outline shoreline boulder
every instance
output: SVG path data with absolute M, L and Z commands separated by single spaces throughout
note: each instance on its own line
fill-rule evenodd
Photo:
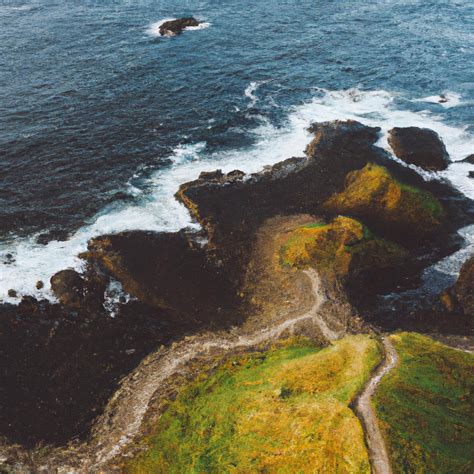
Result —
M 85 288 L 85 282 L 79 273 L 72 269 L 67 269 L 60 271 L 51 277 L 50 281 L 52 290 L 55 295 L 63 306 L 75 307 L 79 307 L 83 300 Z
M 449 161 L 449 156 L 443 142 L 436 132 L 429 129 L 414 127 L 409 127 L 403 128 L 395 127 L 389 131 L 388 141 L 396 156 L 407 164 L 412 164 L 420 167 L 428 171 L 439 171 L 444 170 L 448 167 Z

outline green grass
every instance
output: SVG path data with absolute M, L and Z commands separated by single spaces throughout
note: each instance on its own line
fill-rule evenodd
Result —
M 124 471 L 132 473 L 246 473 L 257 472 L 280 473 L 333 472 L 370 473 L 370 468 L 360 423 L 348 406 L 381 358 L 379 345 L 371 337 L 349 336 L 327 348 L 320 349 L 308 343 L 292 345 L 227 361 L 212 374 L 202 376 L 181 390 L 175 401 L 171 402 L 154 429 L 154 434 L 145 440 L 146 450 L 126 464 Z
M 374 402 L 389 448 L 394 470 L 398 473 L 474 473 L 474 356 L 447 347 L 429 338 L 413 333 L 402 333 L 391 338 L 394 343 L 400 358 L 399 366 L 383 379 L 377 391 Z

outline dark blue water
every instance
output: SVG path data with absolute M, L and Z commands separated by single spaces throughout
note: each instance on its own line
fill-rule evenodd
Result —
M 44 266 L 45 260 L 60 259 L 55 240 L 73 239 L 69 253 L 80 249 L 88 235 L 134 227 L 173 228 L 175 210 L 162 204 L 174 185 L 189 176 L 189 163 L 194 161 L 196 174 L 201 167 L 215 168 L 220 156 L 231 155 L 233 165 L 251 156 L 257 163 L 260 153 L 279 154 L 262 144 L 273 140 L 278 131 L 298 129 L 290 119 L 296 115 L 299 121 L 326 118 L 351 116 L 367 120 L 423 122 L 425 114 L 443 132 L 456 160 L 471 152 L 474 124 L 474 4 L 471 0 L 441 1 L 412 0 L 230 1 L 47 1 L 0 3 L 0 237 L 3 241 L 4 275 L 9 271 L 16 278 Z M 165 18 L 191 15 L 210 23 L 210 27 L 171 39 L 154 36 L 149 26 Z M 33 245 L 48 243 L 51 259 Z M 442 107 L 435 98 L 445 93 L 450 101 Z M 305 148 L 303 139 L 300 148 L 289 146 L 288 156 Z M 460 179 L 460 187 L 469 193 L 470 182 Z M 145 223 L 159 215 L 160 226 Z M 167 182 L 165 170 L 174 172 Z M 307 107 L 316 100 L 315 109 Z M 170 190 L 162 190 L 168 181 Z

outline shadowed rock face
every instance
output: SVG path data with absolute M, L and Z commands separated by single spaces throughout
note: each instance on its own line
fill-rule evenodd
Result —
M 229 314 L 236 303 L 236 289 L 217 262 L 213 263 L 208 260 L 204 251 L 192 244 L 184 233 L 127 232 L 93 239 L 89 244 L 88 261 L 99 265 L 103 270 L 121 283 L 125 291 L 149 306 L 159 309 L 166 309 L 178 319 L 199 322 L 217 321 L 221 319 L 228 322 L 235 321 L 235 311 Z
M 124 305 L 117 316 L 111 319 L 103 310 L 93 312 L 88 308 L 73 309 L 38 301 L 26 299 L 18 306 L 1 305 L 0 313 L 0 433 L 11 441 L 33 448 L 37 443 L 60 444 L 73 437 L 86 437 L 96 415 L 101 413 L 107 401 L 116 389 L 120 379 L 130 371 L 151 351 L 186 332 L 190 328 L 172 322 L 165 311 L 158 312 L 136 302 Z
M 400 128 L 396 127 L 389 131 L 389 143 L 397 157 L 408 164 L 413 164 L 430 171 L 438 171 L 446 169 L 449 163 L 449 156 L 443 142 L 436 132 L 429 129 L 424 129 L 415 127 Z
M 194 27 L 199 26 L 200 23 L 193 17 L 187 18 L 182 18 L 165 22 L 161 25 L 159 30 L 161 35 L 168 36 L 173 36 L 180 35 L 185 28 L 190 27 Z
M 457 282 L 454 288 L 456 298 L 464 313 L 474 318 L 474 255 L 469 260 L 465 262 L 462 268 Z

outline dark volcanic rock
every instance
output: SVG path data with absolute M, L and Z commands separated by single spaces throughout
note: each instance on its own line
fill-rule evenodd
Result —
M 474 164 L 474 154 L 472 154 L 468 156 L 461 161 L 462 162 L 467 163 Z
M 474 317 L 474 255 L 470 259 L 465 262 L 461 269 L 457 283 L 455 285 L 454 290 L 456 298 L 464 313 L 465 314 Z
M 396 127 L 389 131 L 389 143 L 397 157 L 406 163 L 416 165 L 426 170 L 437 171 L 446 169 L 449 163 L 449 156 L 443 143 L 437 133 L 429 129 L 424 129 L 415 127 L 400 128 Z
M 221 318 L 224 323 L 230 323 L 235 317 L 236 290 L 227 276 L 217 265 L 210 262 L 203 250 L 192 245 L 184 233 L 158 233 L 137 231 L 101 237 L 91 240 L 87 257 L 90 262 L 95 262 L 122 284 L 124 290 L 150 306 L 160 309 L 167 309 L 179 319 L 202 321 L 217 321 Z
M 32 447 L 38 444 L 63 444 L 72 437 L 84 438 L 88 433 L 93 421 L 102 411 L 106 403 L 116 389 L 120 379 L 131 371 L 150 352 L 173 339 L 186 333 L 190 328 L 171 322 L 165 311 L 158 312 L 136 302 L 128 304 L 122 308 L 115 318 L 111 318 L 104 312 L 81 308 L 70 311 L 66 307 L 37 301 L 30 297 L 23 299 L 19 306 L 0 305 L 0 437 L 4 436 L 12 443 L 19 443 L 27 447 Z
M 52 276 L 50 281 L 52 290 L 62 305 L 67 306 L 71 306 L 79 307 L 84 297 L 84 280 L 77 272 L 71 269 L 67 269 L 59 272 Z
M 227 175 L 205 175 L 193 182 L 183 184 L 176 195 L 208 232 L 211 246 L 235 245 L 236 240 L 247 239 L 252 230 L 268 218 L 277 215 L 304 213 L 316 214 L 325 212 L 321 205 L 335 194 L 344 190 L 347 176 L 350 172 L 364 168 L 369 162 L 387 168 L 395 179 L 423 190 L 429 189 L 439 196 L 453 197 L 458 194 L 445 185 L 425 182 L 417 173 L 391 160 L 385 152 L 374 145 L 380 129 L 365 126 L 355 121 L 337 121 L 313 125 L 310 130 L 316 135 L 306 150 L 307 158 L 290 158 L 260 173 L 249 176 L 236 182 Z M 405 227 L 401 233 L 377 224 L 376 220 L 366 223 L 383 236 L 389 232 L 388 237 L 403 244 L 413 245 L 419 238 L 417 228 Z M 443 228 L 440 233 L 448 231 Z
M 161 35 L 168 36 L 173 36 L 181 34 L 184 29 L 188 27 L 194 27 L 199 26 L 200 23 L 193 17 L 183 18 L 172 20 L 166 22 L 161 25 L 159 30 Z

